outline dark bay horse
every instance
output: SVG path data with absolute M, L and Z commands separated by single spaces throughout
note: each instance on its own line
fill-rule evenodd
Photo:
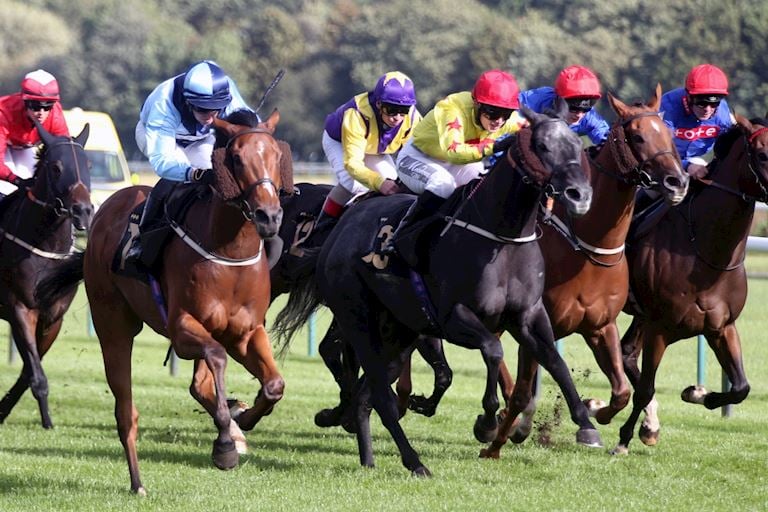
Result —
M 658 85 L 646 104 L 627 105 L 609 93 L 606 97 L 617 116 L 607 140 L 597 155 L 590 159 L 590 179 L 594 194 L 590 212 L 576 219 L 569 218 L 561 205 L 555 205 L 551 214 L 545 213 L 543 235 L 539 242 L 544 256 L 546 268 L 545 290 L 543 297 L 557 340 L 576 332 L 584 338 L 611 385 L 611 399 L 607 405 L 589 399 L 587 405 L 596 409 L 595 418 L 600 424 L 606 424 L 629 403 L 630 391 L 623 368 L 620 338 L 616 320 L 626 301 L 628 290 L 628 265 L 623 251 L 631 220 L 638 186 L 658 190 L 672 206 L 682 201 L 687 190 L 688 176 L 684 171 L 670 132 L 666 127 L 658 111 L 662 88 Z M 533 385 L 538 365 L 522 344 L 518 351 L 518 376 L 497 438 L 482 456 L 497 457 L 514 425 L 513 442 L 522 442 L 530 432 L 535 404 L 532 400 Z M 519 412 L 524 412 L 523 417 L 516 419 Z
M 732 385 L 728 392 L 709 392 L 693 385 L 682 392 L 682 399 L 712 409 L 744 401 L 750 389 L 744 372 L 740 340 L 735 324 L 747 299 L 747 281 L 744 263 L 746 245 L 756 202 L 768 202 L 768 122 L 761 120 L 750 121 L 737 115 L 737 125 L 719 138 L 715 146 L 715 159 L 710 163 L 708 179 L 693 183 L 691 192 L 683 203 L 667 212 L 655 228 L 627 248 L 630 271 L 630 283 L 633 299 L 624 310 L 633 316 L 632 323 L 622 339 L 625 369 L 634 388 L 632 412 L 620 430 L 620 440 L 613 453 L 626 453 L 640 414 L 648 406 L 647 416 L 640 430 L 640 438 L 647 444 L 655 444 L 660 431 L 655 406 L 650 407 L 655 391 L 655 376 L 666 348 L 679 340 L 703 334 Z M 642 372 L 638 368 L 638 357 L 642 351 Z
M 35 293 L 38 283 L 57 272 L 71 255 L 74 246 L 73 227 L 81 231 L 89 228 L 93 212 L 90 196 L 90 180 L 89 163 L 83 147 L 90 131 L 87 124 L 77 137 L 53 136 L 35 121 L 43 145 L 36 168 L 34 184 L 27 190 L 20 190 L 8 196 L 1 205 L 0 238 L 0 318 L 9 321 L 15 343 L 24 364 L 19 378 L 0 402 L 0 423 L 3 423 L 28 387 L 38 403 L 43 428 L 53 428 L 48 405 L 48 383 L 40 361 L 59 334 L 64 316 L 76 294 L 76 284 L 64 290 L 54 302 L 41 302 Z
M 279 200 L 281 150 L 273 134 L 280 117 L 276 110 L 263 124 L 250 111 L 236 111 L 226 120 L 215 120 L 216 142 L 213 157 L 214 182 L 211 193 L 195 200 L 183 222 L 172 223 L 177 234 L 164 249 L 162 269 L 158 273 L 155 287 L 112 272 L 112 262 L 128 221 L 129 214 L 146 196 L 148 187 L 133 187 L 119 191 L 101 206 L 94 220 L 82 268 L 96 332 L 101 345 L 108 383 L 115 397 L 115 414 L 118 432 L 127 459 L 132 491 L 141 494 L 147 493 L 140 480 L 136 444 L 138 433 L 138 412 L 133 403 L 131 380 L 131 356 L 133 340 L 145 323 L 158 333 L 169 338 L 174 351 L 182 358 L 196 360 L 190 392 L 212 417 L 219 434 L 213 444 L 213 464 L 222 470 L 237 466 L 239 457 L 231 431 L 234 421 L 227 403 L 224 378 L 228 355 L 245 367 L 262 385 L 253 406 L 233 418 L 242 429 L 249 430 L 283 397 L 284 382 L 277 368 L 263 320 L 270 300 L 269 270 L 262 238 L 277 235 L 282 215 Z
M 370 432 L 370 404 L 378 413 L 401 453 L 403 465 L 415 475 L 427 477 L 430 473 L 408 441 L 400 425 L 395 396 L 390 385 L 400 373 L 404 356 L 419 334 L 438 336 L 461 346 L 480 350 L 487 369 L 486 388 L 482 400 L 484 412 L 475 423 L 475 436 L 482 441 L 489 441 L 496 435 L 498 402 L 496 387 L 503 350 L 494 333 L 505 329 L 530 349 L 561 386 L 574 422 L 578 425 L 577 442 L 592 446 L 603 445 L 573 384 L 567 367 L 554 348 L 553 333 L 541 299 L 544 282 L 544 263 L 536 239 L 536 215 L 538 202 L 545 192 L 566 203 L 574 214 L 583 214 L 589 207 L 592 191 L 581 163 L 581 142 L 562 119 L 564 104 L 559 116 L 540 114 L 522 108 L 532 127 L 521 130 L 513 141 L 513 147 L 484 179 L 457 189 L 452 198 L 465 198 L 464 208 L 441 235 L 442 224 L 425 235 L 430 252 L 422 282 L 399 261 L 381 257 L 382 229 L 389 229 L 412 203 L 412 197 L 401 195 L 373 198 L 359 204 L 339 221 L 320 251 L 315 273 L 306 280 L 308 294 L 292 293 L 285 310 L 278 317 L 276 329 L 291 337 L 323 299 L 331 309 L 346 340 L 353 346 L 364 373 L 356 388 L 357 436 L 361 465 L 374 466 Z

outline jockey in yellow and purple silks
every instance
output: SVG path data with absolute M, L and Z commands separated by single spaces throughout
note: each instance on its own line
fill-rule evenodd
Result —
M 405 144 L 397 159 L 397 173 L 403 183 L 419 196 L 400 223 L 383 253 L 390 254 L 396 251 L 405 256 L 398 246 L 402 238 L 415 231 L 421 220 L 430 217 L 456 188 L 479 176 L 483 169 L 483 158 L 493 154 L 494 143 L 502 136 L 514 133 L 526 124 L 526 120 L 518 113 L 520 89 L 513 75 L 497 69 L 482 73 L 472 90 L 452 94 L 439 101 L 414 130 L 413 138 Z
M 335 222 L 341 214 L 344 206 L 354 195 L 370 190 L 379 191 L 386 196 L 398 192 L 399 188 L 395 182 L 397 175 L 391 155 L 399 150 L 411 136 L 413 128 L 420 122 L 421 116 L 415 107 L 416 99 L 413 83 L 409 77 L 399 71 L 392 71 L 380 77 L 373 91 L 358 94 L 326 117 L 322 142 L 324 151 L 339 183 L 331 190 L 325 202 L 314 232 L 325 230 Z

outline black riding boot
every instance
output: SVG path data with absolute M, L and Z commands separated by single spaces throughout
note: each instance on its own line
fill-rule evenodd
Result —
M 150 232 L 157 227 L 163 215 L 166 199 L 176 184 L 177 183 L 169 180 L 161 179 L 152 189 L 147 197 L 146 201 L 139 224 L 139 234 L 133 239 L 131 247 L 126 255 L 126 260 L 141 261 L 142 251 L 142 247 L 146 241 L 146 234 Z
M 410 207 L 398 225 L 389 241 L 382 249 L 382 254 L 386 255 L 399 254 L 411 267 L 415 267 L 418 261 L 416 248 L 420 232 L 435 220 L 433 217 L 445 200 L 441 197 L 429 191 L 424 191 Z

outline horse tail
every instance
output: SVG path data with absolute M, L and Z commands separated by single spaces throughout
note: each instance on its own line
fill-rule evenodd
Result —
M 277 337 L 276 345 L 278 357 L 283 357 L 287 352 L 291 340 L 296 332 L 306 323 L 322 302 L 316 280 L 315 265 L 318 255 L 317 253 L 310 253 L 301 258 L 300 268 L 292 275 L 289 298 L 285 305 L 276 316 L 275 322 L 271 330 Z
M 57 266 L 54 271 L 45 276 L 38 284 L 35 289 L 34 296 L 40 310 L 47 310 L 60 299 L 73 292 L 84 276 L 83 266 L 84 258 L 84 252 L 79 252 L 64 260 L 63 263 Z

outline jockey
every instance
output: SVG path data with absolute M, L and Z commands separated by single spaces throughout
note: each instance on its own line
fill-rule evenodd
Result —
M 214 61 L 204 60 L 193 65 L 184 73 L 168 79 L 160 84 L 152 91 L 143 104 L 135 131 L 137 145 L 161 179 L 148 195 L 139 226 L 140 236 L 135 238 L 126 258 L 138 259 L 141 253 L 140 237 L 146 243 L 145 234 L 152 229 L 155 220 L 162 214 L 167 196 L 178 182 L 208 182 L 212 179 L 211 160 L 215 138 L 212 126 L 213 120 L 220 115 L 225 116 L 239 109 L 250 109 L 241 96 L 235 84 Z
M 324 151 L 338 182 L 327 196 L 313 233 L 326 231 L 335 224 L 342 212 L 345 204 L 355 195 L 372 190 L 388 196 L 400 191 L 396 182 L 397 174 L 392 157 L 412 135 L 414 127 L 421 121 L 421 115 L 415 107 L 416 97 L 412 80 L 402 72 L 392 71 L 381 76 L 372 91 L 361 93 L 352 98 L 326 117 L 322 141 Z M 314 236 L 304 243 L 308 246 L 315 245 L 309 242 Z
M 707 173 L 707 161 L 701 157 L 710 151 L 719 135 L 731 128 L 735 123 L 735 118 L 731 113 L 725 98 L 728 94 L 728 81 L 724 72 L 719 68 L 710 64 L 702 64 L 692 68 L 685 79 L 685 87 L 672 90 L 662 96 L 660 109 L 663 113 L 665 122 L 673 132 L 673 139 L 684 166 L 690 176 L 696 178 L 704 178 Z
M 594 72 L 585 66 L 572 65 L 562 70 L 556 78 L 554 88 L 546 86 L 521 92 L 519 96 L 520 103 L 541 114 L 545 109 L 553 109 L 557 98 L 562 98 L 567 102 L 569 111 L 567 121 L 571 129 L 580 136 L 587 135 L 595 145 L 605 142 L 611 127 L 598 112 L 594 109 L 594 105 L 601 96 L 600 82 Z
M 517 132 L 527 121 L 517 113 L 519 88 L 514 75 L 497 69 L 481 73 L 472 90 L 451 94 L 439 101 L 414 130 L 413 138 L 404 146 L 397 159 L 397 173 L 403 183 L 419 196 L 407 212 L 382 252 L 387 255 L 397 252 L 413 267 L 415 263 L 415 256 L 403 246 L 406 238 L 413 240 L 420 231 L 424 220 L 431 217 L 456 188 L 478 177 L 484 171 L 482 159 L 493 154 L 495 141 L 505 135 Z
M 21 90 L 17 93 L 0 97 L 0 150 L 3 155 L 3 160 L 0 164 L 0 189 L 0 197 L 9 194 L 19 187 L 31 185 L 37 160 L 37 147 L 42 140 L 32 120 L 34 117 L 50 134 L 58 136 L 70 136 L 60 103 L 59 86 L 54 76 L 41 69 L 25 74 L 21 84 Z

